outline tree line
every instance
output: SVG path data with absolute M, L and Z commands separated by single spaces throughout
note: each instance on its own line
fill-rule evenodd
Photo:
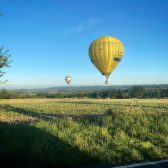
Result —
M 148 89 L 141 86 L 135 86 L 130 89 L 114 89 L 99 91 L 86 91 L 71 93 L 64 92 L 52 93 L 45 92 L 31 93 L 22 93 L 15 91 L 0 90 L 0 99 L 10 99 L 29 98 L 95 98 L 99 99 L 100 98 L 104 99 L 108 98 L 119 99 L 140 98 L 138 99 L 153 98 L 168 98 L 168 88 L 162 89 L 158 87 L 159 88 L 150 89 L 149 87 Z

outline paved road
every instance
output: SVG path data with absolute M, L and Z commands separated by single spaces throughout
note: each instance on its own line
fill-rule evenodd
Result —
M 158 161 L 146 163 L 142 163 L 125 166 L 115 167 L 113 168 L 168 168 L 168 160 L 161 160 L 163 161 Z
M 82 167 L 85 168 L 168 168 L 168 160 L 160 160 L 162 161 L 157 161 L 145 163 L 141 163 L 135 164 L 124 166 L 112 166 L 108 164 L 103 164 L 94 166 Z

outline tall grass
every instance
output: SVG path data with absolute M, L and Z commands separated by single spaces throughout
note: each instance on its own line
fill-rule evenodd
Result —
M 105 100 L 77 99 L 54 100 L 48 99 L 35 99 L 33 100 L 3 100 L 0 104 L 0 162 L 10 166 L 15 165 L 30 167 L 41 167 L 45 166 L 56 167 L 77 167 L 83 165 L 106 164 L 116 165 L 144 161 L 163 159 L 168 157 L 168 100 Z M 42 117 L 41 114 L 61 114 L 67 116 L 67 117 L 57 118 L 48 118 L 47 115 Z M 92 114 L 94 117 L 69 117 L 68 115 L 78 116 L 88 114 Z M 97 114 L 103 114 L 103 117 L 96 117 Z

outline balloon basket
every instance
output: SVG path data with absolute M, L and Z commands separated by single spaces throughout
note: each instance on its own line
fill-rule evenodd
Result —
M 106 86 L 108 83 L 108 79 L 106 79 L 105 82 Z

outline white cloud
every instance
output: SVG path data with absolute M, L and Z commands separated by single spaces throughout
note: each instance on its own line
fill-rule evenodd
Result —
M 62 32 L 63 34 L 74 33 L 78 33 L 86 31 L 97 25 L 99 23 L 100 19 L 96 18 L 91 18 L 83 22 L 78 23 L 76 26 L 68 27 L 64 28 Z

